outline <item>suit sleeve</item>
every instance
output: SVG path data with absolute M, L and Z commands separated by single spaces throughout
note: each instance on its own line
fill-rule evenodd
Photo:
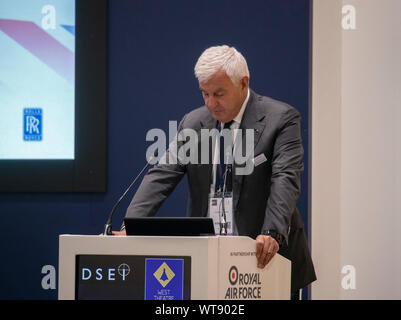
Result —
M 299 112 L 295 109 L 291 107 L 283 114 L 281 124 L 275 142 L 273 150 L 272 165 L 271 187 L 266 209 L 266 213 L 262 230 L 275 230 L 284 236 L 288 244 L 288 238 L 289 228 L 291 221 L 291 217 L 296 207 L 296 203 L 300 193 L 300 176 L 303 169 L 303 151 L 300 128 L 300 122 L 301 118 Z
M 141 217 L 154 216 L 165 200 L 172 192 L 186 173 L 186 166 L 179 163 L 178 157 L 176 156 L 179 145 L 176 138 L 170 145 L 169 148 L 156 165 L 148 171 L 133 198 L 126 212 L 126 217 Z M 185 118 L 185 115 L 178 128 L 178 133 L 182 128 Z

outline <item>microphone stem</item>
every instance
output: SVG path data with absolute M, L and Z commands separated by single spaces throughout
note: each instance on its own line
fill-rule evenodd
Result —
M 112 235 L 112 218 L 116 210 L 120 203 L 124 198 L 129 191 L 139 178 L 142 174 L 149 166 L 153 159 L 151 158 L 147 163 L 129 186 L 118 200 L 112 209 L 112 210 L 109 215 L 108 219 L 105 225 L 104 231 L 104 235 Z
M 225 205 L 224 198 L 225 200 L 226 182 L 227 174 L 229 170 L 229 164 L 227 164 L 227 165 L 224 176 L 224 180 L 222 196 L 222 205 L 223 221 L 221 222 L 220 231 L 220 235 L 227 235 L 227 224 L 225 210 Z

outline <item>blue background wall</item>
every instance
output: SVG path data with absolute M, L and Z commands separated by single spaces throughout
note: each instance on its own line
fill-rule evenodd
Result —
M 66 233 L 75 234 L 99 234 L 110 210 L 115 202 L 145 163 L 145 152 L 150 143 L 145 141 L 146 132 L 153 128 L 168 129 L 168 120 L 180 120 L 185 113 L 203 103 L 193 71 L 194 64 L 203 50 L 212 45 L 228 44 L 236 47 L 247 59 L 251 75 L 249 86 L 258 93 L 284 101 L 296 107 L 302 114 L 302 132 L 305 151 L 305 170 L 302 177 L 302 193 L 298 204 L 307 228 L 308 204 L 308 152 L 309 48 L 309 0 L 254 0 L 249 2 L 228 0 L 187 1 L 152 1 L 114 0 L 109 2 L 108 89 L 108 183 L 107 192 L 103 194 L 48 194 L 40 193 L 0 194 L 0 213 L 2 222 L 0 236 L 0 251 L 2 255 L 0 267 L 0 299 L 57 299 L 57 290 L 42 288 L 42 265 L 52 265 L 58 268 L 58 235 Z M 185 178 L 161 208 L 159 215 L 179 216 L 185 214 L 187 191 Z M 115 229 L 119 227 L 132 196 L 132 191 L 116 214 L 114 220 Z

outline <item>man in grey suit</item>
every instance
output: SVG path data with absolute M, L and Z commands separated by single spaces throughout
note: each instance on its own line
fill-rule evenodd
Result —
M 242 166 L 236 164 L 235 153 L 232 173 L 224 176 L 232 194 L 232 233 L 256 238 L 256 254 L 259 268 L 264 268 L 277 252 L 292 261 L 291 291 L 293 296 L 297 295 L 301 289 L 316 279 L 315 273 L 304 231 L 301 217 L 296 207 L 296 202 L 300 193 L 300 175 L 303 169 L 303 150 L 300 132 L 300 116 L 297 110 L 287 104 L 257 94 L 249 89 L 249 72 L 245 59 L 234 47 L 218 46 L 205 50 L 199 58 L 195 67 L 195 73 L 205 102 L 204 106 L 186 114 L 180 123 L 178 132 L 184 129 L 193 129 L 199 136 L 202 129 L 224 128 L 227 123 L 234 136 L 241 129 L 251 129 L 253 133 L 253 171 L 248 174 L 237 174 L 236 170 Z M 161 161 L 148 171 L 127 210 L 126 217 L 153 216 L 183 177 L 187 173 L 190 192 L 188 215 L 204 217 L 209 215 L 209 196 L 221 186 L 221 168 L 214 158 L 219 151 L 215 144 L 211 144 L 210 163 L 189 163 Z M 164 157 L 164 161 L 169 158 L 171 147 Z M 199 154 L 204 149 L 200 146 L 204 141 L 198 144 Z M 114 234 L 126 234 L 123 230 Z M 186 142 L 182 140 L 175 148 Z M 247 138 L 240 132 L 240 138 Z

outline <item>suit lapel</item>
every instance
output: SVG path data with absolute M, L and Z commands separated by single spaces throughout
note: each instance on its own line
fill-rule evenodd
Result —
M 212 129 L 217 127 L 217 120 L 215 120 L 208 112 L 208 116 L 204 119 L 201 119 L 200 122 L 201 129 Z
M 212 172 L 213 164 L 212 166 L 213 161 L 214 151 L 212 138 L 210 137 L 208 142 L 209 154 L 209 161 L 209 165 L 202 165 L 200 166 L 201 170 L 200 175 L 201 173 L 201 177 L 200 177 L 205 185 L 207 185 L 208 191 L 210 188 L 210 186 L 212 182 Z M 205 129 L 210 130 L 215 129 L 217 125 L 217 120 L 215 120 L 208 112 L 208 116 L 200 121 L 201 129 Z M 199 141 L 201 141 L 201 136 L 200 132 L 198 133 Z M 201 154 L 201 150 L 199 150 L 199 154 Z M 201 149 L 201 145 L 199 145 L 200 147 Z
M 248 103 L 246 108 L 240 125 L 240 129 L 242 129 L 242 139 L 243 143 L 242 148 L 243 154 L 245 154 L 246 144 L 246 129 L 253 129 L 254 133 L 254 141 L 253 150 L 255 150 L 261 136 L 265 127 L 265 122 L 261 120 L 265 119 L 265 113 L 259 108 L 258 101 L 258 95 L 250 89 L 250 95 Z M 233 203 L 234 211 L 235 213 L 238 203 L 239 197 L 241 192 L 244 175 L 236 175 L 235 173 L 236 165 L 234 161 L 233 189 Z

